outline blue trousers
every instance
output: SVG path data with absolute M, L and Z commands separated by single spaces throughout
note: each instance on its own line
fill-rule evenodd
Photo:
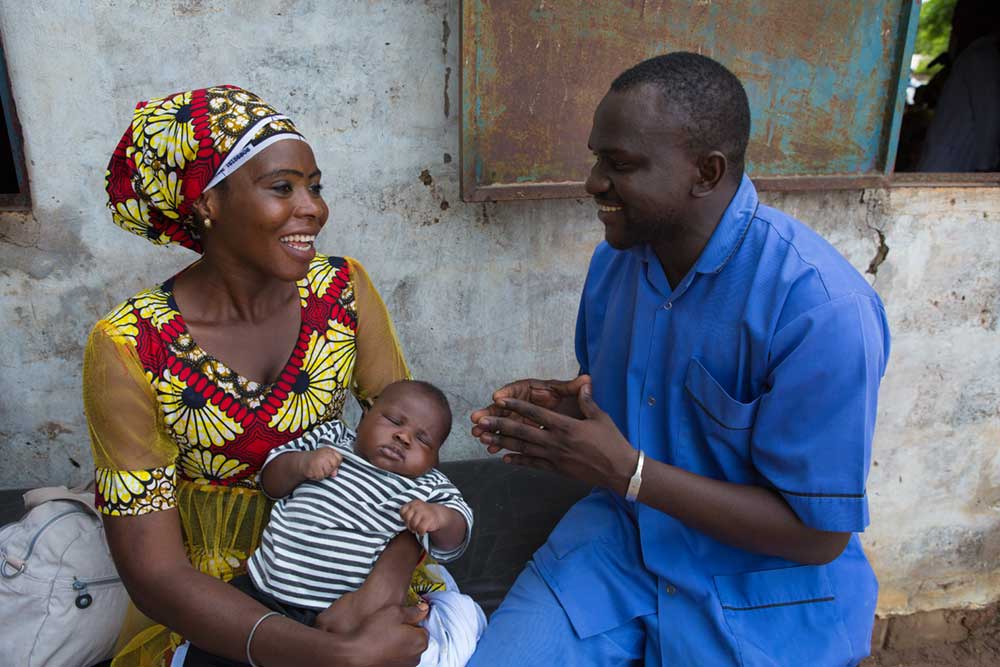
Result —
M 638 617 L 605 633 L 582 639 L 575 632 L 568 617 L 554 594 L 539 574 L 534 562 L 529 562 L 498 609 L 493 614 L 468 667 L 526 667 L 559 665 L 567 667 L 604 667 L 654 665 L 660 660 L 658 619 L 655 614 Z

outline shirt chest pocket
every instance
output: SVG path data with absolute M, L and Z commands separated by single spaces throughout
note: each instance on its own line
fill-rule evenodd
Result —
M 689 360 L 684 386 L 687 409 L 682 422 L 684 431 L 681 436 L 675 458 L 680 466 L 693 472 L 739 483 L 754 482 L 755 476 L 750 454 L 750 441 L 758 409 L 759 397 L 747 403 L 734 399 L 710 373 L 695 356 Z

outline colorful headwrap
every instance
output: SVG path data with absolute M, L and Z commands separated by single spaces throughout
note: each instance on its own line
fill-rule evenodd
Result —
M 113 221 L 120 226 L 157 244 L 176 243 L 198 252 L 203 252 L 194 220 L 192 205 L 203 192 L 213 187 L 269 145 L 283 139 L 303 139 L 291 121 L 252 93 L 234 86 L 225 85 L 175 94 L 139 103 L 134 111 L 132 123 L 121 139 L 108 165 L 106 184 Z

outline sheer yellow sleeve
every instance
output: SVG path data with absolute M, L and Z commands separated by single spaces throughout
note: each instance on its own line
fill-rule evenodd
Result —
M 96 471 L 96 505 L 101 512 L 111 515 L 136 515 L 175 507 L 175 463 L 178 453 L 177 445 L 167 434 L 153 388 L 142 367 L 134 343 L 135 328 L 128 322 L 101 320 L 92 331 L 85 348 L 83 374 L 83 397 Z
M 366 409 L 385 386 L 401 379 L 408 379 L 410 375 L 398 338 L 385 305 L 360 262 L 348 257 L 351 279 L 354 289 L 358 320 L 356 335 L 356 358 L 352 384 L 352 389 L 358 400 Z

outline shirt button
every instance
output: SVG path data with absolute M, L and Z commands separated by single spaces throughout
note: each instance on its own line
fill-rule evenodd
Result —
M 676 587 L 671 584 L 668 584 L 665 589 L 668 594 L 671 595 L 675 595 L 677 591 Z
M 672 307 L 672 302 L 669 301 L 665 303 L 663 307 L 666 310 L 670 310 Z
M 654 396 L 650 395 L 647 399 L 647 402 L 649 406 L 653 406 L 656 404 L 656 400 Z

